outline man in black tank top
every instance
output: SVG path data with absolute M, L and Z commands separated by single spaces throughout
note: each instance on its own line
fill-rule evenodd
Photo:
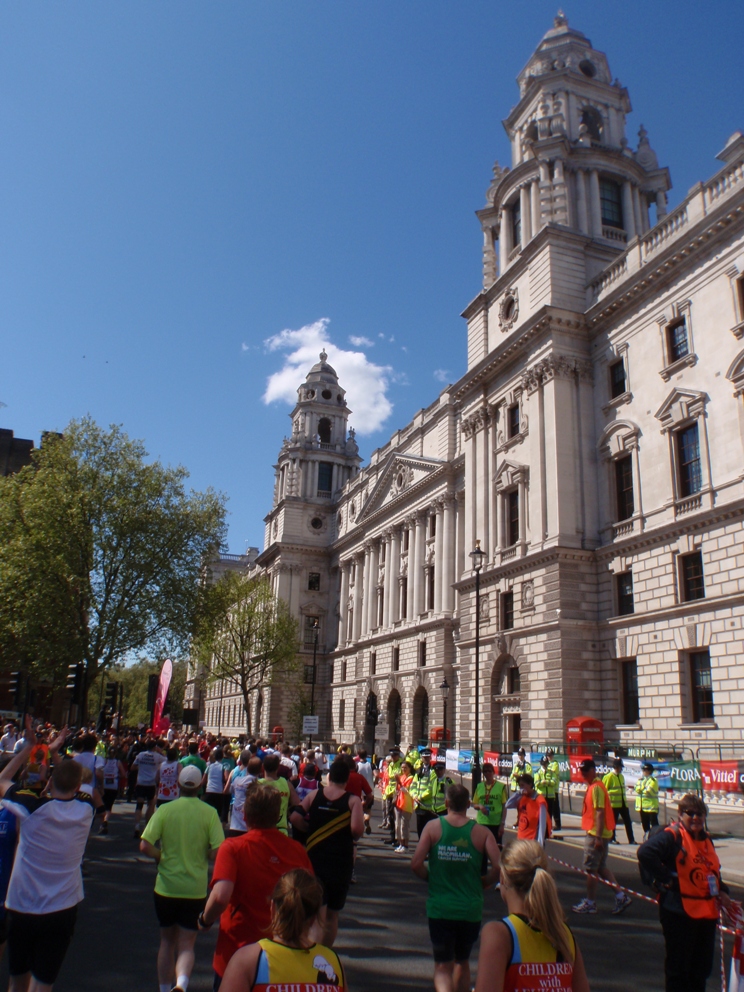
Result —
M 318 932 L 312 936 L 320 943 L 331 948 L 337 934 L 339 914 L 345 904 L 353 868 L 353 842 L 363 835 L 364 826 L 361 799 L 345 791 L 350 769 L 344 759 L 336 759 L 330 767 L 327 787 L 321 786 L 306 796 L 301 805 L 291 816 L 291 823 L 298 829 L 307 832 L 306 849 L 316 875 L 323 887 L 323 906 L 318 918 Z

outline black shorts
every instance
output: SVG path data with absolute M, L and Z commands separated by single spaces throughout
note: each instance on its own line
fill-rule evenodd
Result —
M 134 792 L 135 800 L 138 805 L 143 804 L 149 804 L 155 796 L 156 790 L 156 785 L 136 785 Z
M 198 899 L 166 897 L 154 892 L 154 898 L 156 913 L 161 928 L 177 926 L 187 930 L 198 930 L 198 917 L 206 903 L 206 897 Z
M 111 812 L 115 801 L 118 795 L 118 789 L 104 789 L 102 796 L 102 799 L 104 808 L 107 812 Z
M 8 910 L 8 952 L 9 972 L 12 977 L 30 973 L 39 983 L 51 985 L 55 983 L 73 935 L 77 912 L 77 905 L 58 912 L 43 914 L 26 914 Z
M 342 878 L 331 876 L 325 876 L 316 872 L 316 877 L 322 886 L 323 892 L 322 904 L 332 911 L 339 912 L 344 908 L 350 885 L 351 880 L 351 876 L 347 875 Z
M 448 963 L 454 961 L 460 962 L 468 960 L 479 935 L 481 923 L 469 921 L 440 919 L 429 918 L 428 922 L 431 942 L 433 946 L 433 954 L 435 963 Z

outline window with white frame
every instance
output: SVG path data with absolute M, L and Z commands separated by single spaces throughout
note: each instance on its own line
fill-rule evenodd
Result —
M 656 415 L 662 425 L 662 432 L 668 436 L 673 493 L 677 514 L 703 508 L 703 495 L 710 503 L 712 486 L 708 456 L 706 406 L 707 394 L 678 389 L 674 389 Z
M 662 340 L 662 367 L 659 374 L 666 381 L 683 367 L 696 365 L 697 357 L 694 350 L 691 304 L 689 300 L 674 304 L 658 319 Z
M 505 460 L 496 475 L 495 485 L 499 501 L 499 513 L 498 536 L 502 553 L 519 545 L 526 545 L 527 533 L 526 507 L 527 501 L 528 468 Z

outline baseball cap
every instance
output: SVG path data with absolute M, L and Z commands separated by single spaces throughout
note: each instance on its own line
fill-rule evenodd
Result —
M 178 780 L 180 785 L 189 788 L 194 788 L 201 784 L 203 776 L 198 766 L 190 765 L 183 768 L 180 773 Z

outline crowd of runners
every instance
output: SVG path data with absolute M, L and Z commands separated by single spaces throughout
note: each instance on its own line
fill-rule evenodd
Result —
M 427 884 L 426 909 L 433 955 L 435 992 L 471 992 L 470 957 L 480 936 L 476 992 L 523 992 L 546 987 L 585 992 L 589 987 L 580 951 L 564 916 L 544 849 L 552 834 L 561 828 L 557 762 L 549 750 L 534 771 L 521 751 L 506 783 L 487 762 L 473 796 L 448 774 L 443 757 L 424 747 L 394 748 L 380 758 L 344 745 L 329 755 L 322 749 L 175 731 L 156 737 L 143 729 L 127 734 L 38 726 L 28 717 L 21 733 L 11 724 L 0 741 L 0 954 L 8 943 L 9 992 L 51 992 L 72 937 L 83 888 L 81 867 L 91 829 L 106 834 L 117 802 L 134 802 L 134 843 L 157 864 L 153 900 L 161 940 L 154 968 L 160 992 L 188 992 L 198 932 L 218 928 L 213 960 L 214 989 L 223 992 L 339 992 L 346 988 L 343 965 L 333 948 L 350 887 L 354 884 L 357 844 L 372 833 L 371 810 L 379 798 L 383 836 L 372 840 L 410 858 L 410 869 Z M 678 822 L 664 830 L 644 816 L 645 843 L 638 849 L 642 874 L 659 892 L 660 917 L 667 946 L 666 992 L 702 992 L 712 967 L 716 925 L 721 908 L 736 913 L 720 875 L 720 864 L 705 826 L 703 801 L 691 794 L 681 801 Z M 587 786 L 582 815 L 587 894 L 573 909 L 575 913 L 597 913 L 595 895 L 599 877 L 616 887 L 613 914 L 623 913 L 632 902 L 608 869 L 607 856 L 620 818 L 634 844 L 621 761 L 601 780 L 591 758 L 580 767 Z M 484 890 L 498 887 L 506 909 L 503 920 L 482 925 Z M 517 840 L 503 844 L 509 810 L 516 810 Z M 637 791 L 642 804 L 655 790 L 646 780 Z

